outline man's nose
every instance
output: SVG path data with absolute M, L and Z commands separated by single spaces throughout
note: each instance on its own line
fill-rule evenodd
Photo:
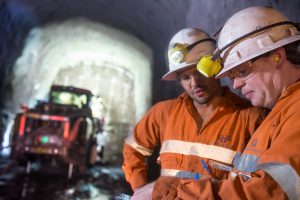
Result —
M 236 78 L 234 79 L 233 80 L 233 88 L 236 89 L 240 89 L 245 85 L 245 81 L 241 80 L 237 78 Z
M 202 81 L 203 77 L 199 74 L 192 74 L 191 77 L 191 81 L 194 83 L 199 83 L 197 82 Z

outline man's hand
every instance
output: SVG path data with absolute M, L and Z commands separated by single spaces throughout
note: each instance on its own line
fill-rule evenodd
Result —
M 152 193 L 154 185 L 154 182 L 150 183 L 144 186 L 138 187 L 140 188 L 135 189 L 134 193 L 131 199 L 132 200 L 151 200 L 152 198 Z
M 172 200 L 176 198 L 177 194 L 177 187 L 181 179 L 176 177 L 173 177 L 163 176 L 159 178 L 155 183 L 152 195 L 152 199 L 157 200 Z

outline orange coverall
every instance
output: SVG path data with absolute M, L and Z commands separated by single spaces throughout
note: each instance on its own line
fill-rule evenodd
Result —
M 125 141 L 123 152 L 124 162 L 122 167 L 124 171 L 126 179 L 131 185 L 133 190 L 148 183 L 145 157 L 150 156 L 157 145 L 160 145 L 160 158 L 158 159 L 161 166 L 161 176 L 171 176 L 183 178 L 194 178 L 199 179 L 207 176 L 211 176 L 215 179 L 222 179 L 227 177 L 228 173 L 226 169 L 231 167 L 234 161 L 240 154 L 245 147 L 251 135 L 262 121 L 266 113 L 261 109 L 253 107 L 245 106 L 246 102 L 226 88 L 220 104 L 211 118 L 205 125 L 199 126 L 201 119 L 194 106 L 191 98 L 185 93 L 174 99 L 161 102 L 152 107 L 149 111 L 137 124 L 132 133 Z
M 169 177 L 162 177 L 156 182 L 153 192 L 153 199 L 229 199 L 233 200 L 238 199 L 251 199 L 255 200 L 260 199 L 274 199 L 278 200 L 283 199 L 289 199 L 293 200 L 300 199 L 300 103 L 300 81 L 287 88 L 277 101 L 275 106 L 251 138 L 239 160 L 235 165 L 235 169 L 231 174 L 231 180 L 225 180 L 217 182 L 212 182 L 211 179 L 196 181 L 190 179 L 186 180 Z

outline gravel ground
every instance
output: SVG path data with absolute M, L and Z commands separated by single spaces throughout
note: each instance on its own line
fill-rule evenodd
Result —
M 0 200 L 20 199 L 41 200 L 75 200 L 88 199 L 107 200 L 120 199 L 121 195 L 124 194 L 131 195 L 132 193 L 130 187 L 126 182 L 122 171 L 120 165 L 98 164 L 88 169 L 84 174 L 80 174 L 75 171 L 71 179 L 67 179 L 67 168 L 54 166 L 41 166 L 41 164 L 36 163 L 32 164 L 30 173 L 28 175 L 26 172 L 25 166 L 21 166 L 12 161 L 7 158 L 0 158 Z

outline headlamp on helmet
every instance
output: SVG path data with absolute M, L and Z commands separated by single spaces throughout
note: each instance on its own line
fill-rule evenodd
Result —
M 203 39 L 198 41 L 194 43 L 189 45 L 177 43 L 174 44 L 173 47 L 170 48 L 168 52 L 169 60 L 171 62 L 174 64 L 179 64 L 185 62 L 186 62 L 186 56 L 189 51 L 190 51 L 199 44 L 203 42 L 209 41 L 214 42 L 215 42 L 215 40 L 211 38 L 206 38 L 208 39 Z
M 185 57 L 188 52 L 187 45 L 179 44 L 180 43 L 176 43 L 169 49 L 168 54 L 169 58 L 169 62 L 171 62 L 173 64 L 177 64 L 181 63 L 185 61 Z
M 219 73 L 222 68 L 221 63 L 221 58 L 217 58 L 215 59 L 214 60 L 213 55 L 207 55 L 202 57 L 197 64 L 197 70 L 202 74 L 208 78 L 209 78 L 213 77 Z
M 221 51 L 217 48 L 211 55 L 203 56 L 197 63 L 197 70 L 202 74 L 208 78 L 214 77 L 215 76 L 219 73 L 222 68 L 221 60 L 220 55 Z

